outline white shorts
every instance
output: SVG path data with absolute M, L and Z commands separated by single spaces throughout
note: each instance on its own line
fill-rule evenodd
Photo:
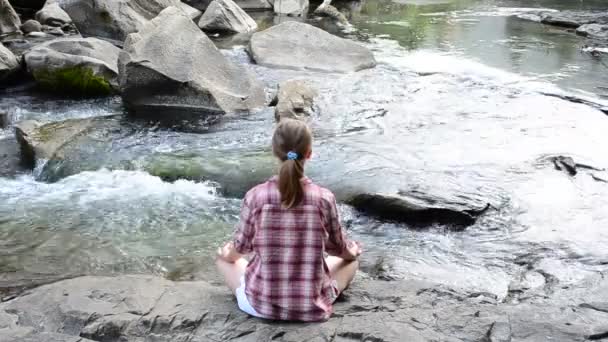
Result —
M 259 314 L 251 305 L 246 295 L 245 290 L 245 279 L 243 275 L 240 279 L 240 286 L 236 290 L 236 296 L 239 309 L 244 312 L 252 316 L 262 318 L 266 318 Z M 333 303 L 339 295 L 338 286 L 337 282 L 334 280 L 332 280 L 332 286 L 334 290 L 333 296 L 330 298 Z
M 258 313 L 251 305 L 245 293 L 245 279 L 243 275 L 240 279 L 240 286 L 236 290 L 236 296 L 238 304 L 239 309 L 248 314 L 255 317 L 264 318 L 263 316 Z

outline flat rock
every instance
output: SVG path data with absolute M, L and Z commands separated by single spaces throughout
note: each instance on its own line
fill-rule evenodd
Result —
M 251 17 L 232 0 L 214 0 L 209 6 L 201 18 L 198 24 L 200 28 L 206 31 L 213 32 L 244 33 L 250 32 L 257 29 L 257 24 Z
M 20 31 L 21 21 L 19 17 L 11 5 L 8 0 L 0 0 L 0 34 L 6 34 Z
M 61 2 L 61 6 L 73 21 L 80 32 L 83 36 L 90 36 L 108 38 L 116 41 L 123 42 L 129 34 L 139 31 L 150 20 L 157 16 L 161 11 L 170 6 L 180 6 L 180 0 L 115 0 L 111 1 L 103 0 L 74 0 L 72 1 Z
M 48 1 L 45 5 L 41 10 L 36 13 L 36 18 L 41 24 L 46 25 L 57 27 L 61 27 L 67 24 L 71 24 L 72 20 L 68 14 L 60 7 L 58 3 L 54 2 L 50 3 Z
M 277 122 L 284 118 L 303 120 L 307 120 L 314 112 L 314 99 L 318 94 L 316 90 L 314 89 L 304 81 L 300 80 L 290 80 L 280 84 L 278 90 L 277 95 L 275 100 L 276 104 L 275 111 L 275 119 Z
M 585 24 L 577 28 L 576 33 L 579 35 L 595 39 L 608 39 L 608 24 Z
M 12 52 L 1 44 L 0 45 L 0 82 L 4 81 L 13 75 L 19 70 L 20 66 L 19 62 Z
M 105 41 L 95 38 L 64 38 L 55 40 L 36 46 L 24 54 L 24 59 L 27 69 L 41 86 L 52 91 L 60 91 L 64 94 L 83 95 L 107 95 L 118 88 L 118 71 L 117 62 L 120 49 Z
M 546 12 L 540 14 L 541 19 L 541 23 L 557 26 L 572 28 L 576 28 L 582 25 L 595 23 L 608 24 L 608 14 L 604 12 L 576 11 L 563 11 L 559 12 Z
M 270 28 L 264 31 L 253 34 L 249 47 L 249 51 L 256 63 L 269 67 L 326 72 L 353 72 L 374 67 L 376 62 L 371 51 L 355 42 L 337 37 L 310 25 L 293 21 L 289 21 Z
M 262 320 L 249 317 L 238 310 L 235 301 L 226 287 L 205 281 L 174 282 L 153 276 L 81 277 L 39 287 L 16 299 L 0 304 L 0 336 L 44 336 L 46 341 L 130 341 L 134 342 L 155 341 L 278 341 L 413 341 L 483 341 L 502 342 L 508 335 L 502 332 L 504 318 L 509 317 L 512 341 L 541 341 L 548 339 L 563 341 L 584 341 L 589 333 L 601 331 L 608 314 L 594 311 L 574 311 L 568 305 L 562 306 L 547 301 L 530 304 L 515 305 L 476 301 L 465 291 L 445 288 L 436 284 L 412 281 L 385 281 L 371 280 L 360 274 L 352 285 L 334 306 L 335 314 L 326 322 L 310 324 L 297 324 Z
M 268 0 L 237 0 L 234 2 L 236 2 L 238 6 L 245 10 L 253 10 L 251 11 L 260 10 L 272 10 L 273 6 L 272 2 Z
M 156 18 L 145 25 L 138 33 L 130 35 L 125 42 L 124 50 L 120 55 L 119 65 L 122 94 L 124 102 L 132 110 L 139 113 L 154 113 L 167 116 L 186 112 L 190 115 L 222 114 L 229 112 L 248 112 L 264 106 L 265 96 L 263 85 L 241 66 L 230 61 L 220 52 L 209 38 L 179 9 L 172 7 L 165 10 Z

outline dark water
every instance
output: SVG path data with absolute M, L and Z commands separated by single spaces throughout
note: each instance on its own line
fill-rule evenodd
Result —
M 399 3 L 369 1 L 352 7 L 351 19 L 356 30 L 347 34 L 374 50 L 379 63 L 377 68 L 347 75 L 330 75 L 277 70 L 251 65 L 242 45 L 224 51 L 231 59 L 246 64 L 271 88 L 284 79 L 305 78 L 319 88 L 319 112 L 314 119 L 315 155 L 309 166 L 319 178 L 353 180 L 377 189 L 395 188 L 431 193 L 447 198 L 488 199 L 497 207 L 464 232 L 453 232 L 439 225 L 422 230 L 369 218 L 342 204 L 341 211 L 350 233 L 366 245 L 365 271 L 382 268 L 389 276 L 427 279 L 459 287 L 490 292 L 502 297 L 523 271 L 517 260 L 528 254 L 538 259 L 536 265 L 564 284 L 574 284 L 589 275 L 608 269 L 608 212 L 608 184 L 595 181 L 592 176 L 608 178 L 607 172 L 580 172 L 575 178 L 555 170 L 548 157 L 565 154 L 580 162 L 603 168 L 608 167 L 608 156 L 602 148 L 608 144 L 608 117 L 596 109 L 542 94 L 574 95 L 606 105 L 602 97 L 608 74 L 601 58 L 593 58 L 580 50 L 584 41 L 573 33 L 510 17 L 528 11 L 522 7 L 602 9 L 601 1 L 457 1 L 416 1 Z M 267 149 L 272 128 L 272 111 L 266 110 L 245 118 L 230 118 L 209 133 L 198 134 L 147 128 L 118 140 L 81 161 L 93 164 L 93 169 L 50 184 L 34 180 L 38 171 L 13 178 L 0 178 L 0 286 L 9 286 L 79 274 L 151 273 L 176 278 L 218 279 L 213 272 L 212 257 L 215 247 L 229 235 L 237 219 L 240 200 L 222 196 L 222 187 L 215 183 L 186 181 L 165 182 L 135 166 L 127 170 L 117 170 L 120 161 L 157 153 L 213 152 L 214 158 L 229 161 L 218 169 L 242 166 L 247 152 Z M 0 108 L 8 111 L 14 121 L 31 118 L 46 121 L 123 113 L 119 98 L 78 101 L 27 95 L 7 95 L 0 97 Z

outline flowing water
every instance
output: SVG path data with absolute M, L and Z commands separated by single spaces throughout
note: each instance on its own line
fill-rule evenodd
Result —
M 343 6 L 355 29 L 342 34 L 373 49 L 379 64 L 376 68 L 347 75 L 331 75 L 269 69 L 251 64 L 242 45 L 224 50 L 231 59 L 245 64 L 272 89 L 282 80 L 304 77 L 319 89 L 318 112 L 313 121 L 315 136 L 314 157 L 309 166 L 314 177 L 334 184 L 354 182 L 379 191 L 399 189 L 434 194 L 442 198 L 493 203 L 494 208 L 464 232 L 454 232 L 441 225 L 422 230 L 365 216 L 346 205 L 339 206 L 349 234 L 365 243 L 364 270 L 386 277 L 427 279 L 457 287 L 507 296 L 509 285 L 522 274 L 521 259 L 533 255 L 536 267 L 563 284 L 575 284 L 585 277 L 608 269 L 608 212 L 608 185 L 593 178 L 608 178 L 608 172 L 582 170 L 575 178 L 554 169 L 550 156 L 569 155 L 578 162 L 601 168 L 608 167 L 608 155 L 602 150 L 608 143 L 608 117 L 595 107 L 607 107 L 608 59 L 581 52 L 585 41 L 571 32 L 512 17 L 534 11 L 529 8 L 608 10 L 603 1 L 383 1 L 372 0 Z M 228 184 L 182 180 L 165 182 L 132 163 L 124 163 L 146 155 L 196 153 L 207 156 L 209 163 L 223 159 L 231 161 L 215 171 L 228 174 L 253 151 L 267 151 L 274 119 L 271 109 L 245 117 L 231 117 L 201 134 L 167 128 L 130 123 L 134 128 L 110 144 L 78 155 L 86 170 L 51 183 L 36 181 L 40 169 L 11 178 L 0 178 L 0 287 L 21 286 L 79 274 L 152 273 L 176 279 L 218 279 L 213 270 L 212 254 L 219 243 L 229 237 L 239 213 L 240 199 L 225 195 Z M 0 95 L 0 108 L 9 112 L 12 120 L 33 119 L 48 122 L 74 118 L 124 113 L 119 98 L 67 100 L 22 92 Z M 559 99 L 566 94 L 591 102 L 594 106 Z M 13 132 L 0 129 L 0 138 Z

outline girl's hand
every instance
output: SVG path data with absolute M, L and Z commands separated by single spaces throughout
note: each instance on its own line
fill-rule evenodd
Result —
M 228 242 L 222 247 L 218 248 L 217 252 L 217 256 L 218 258 L 227 262 L 235 262 L 232 259 L 233 252 L 234 248 L 234 244 L 232 242 Z
M 362 253 L 362 246 L 359 242 L 353 241 L 349 241 L 347 247 L 347 253 L 342 257 L 346 260 L 354 260 L 358 258 Z

